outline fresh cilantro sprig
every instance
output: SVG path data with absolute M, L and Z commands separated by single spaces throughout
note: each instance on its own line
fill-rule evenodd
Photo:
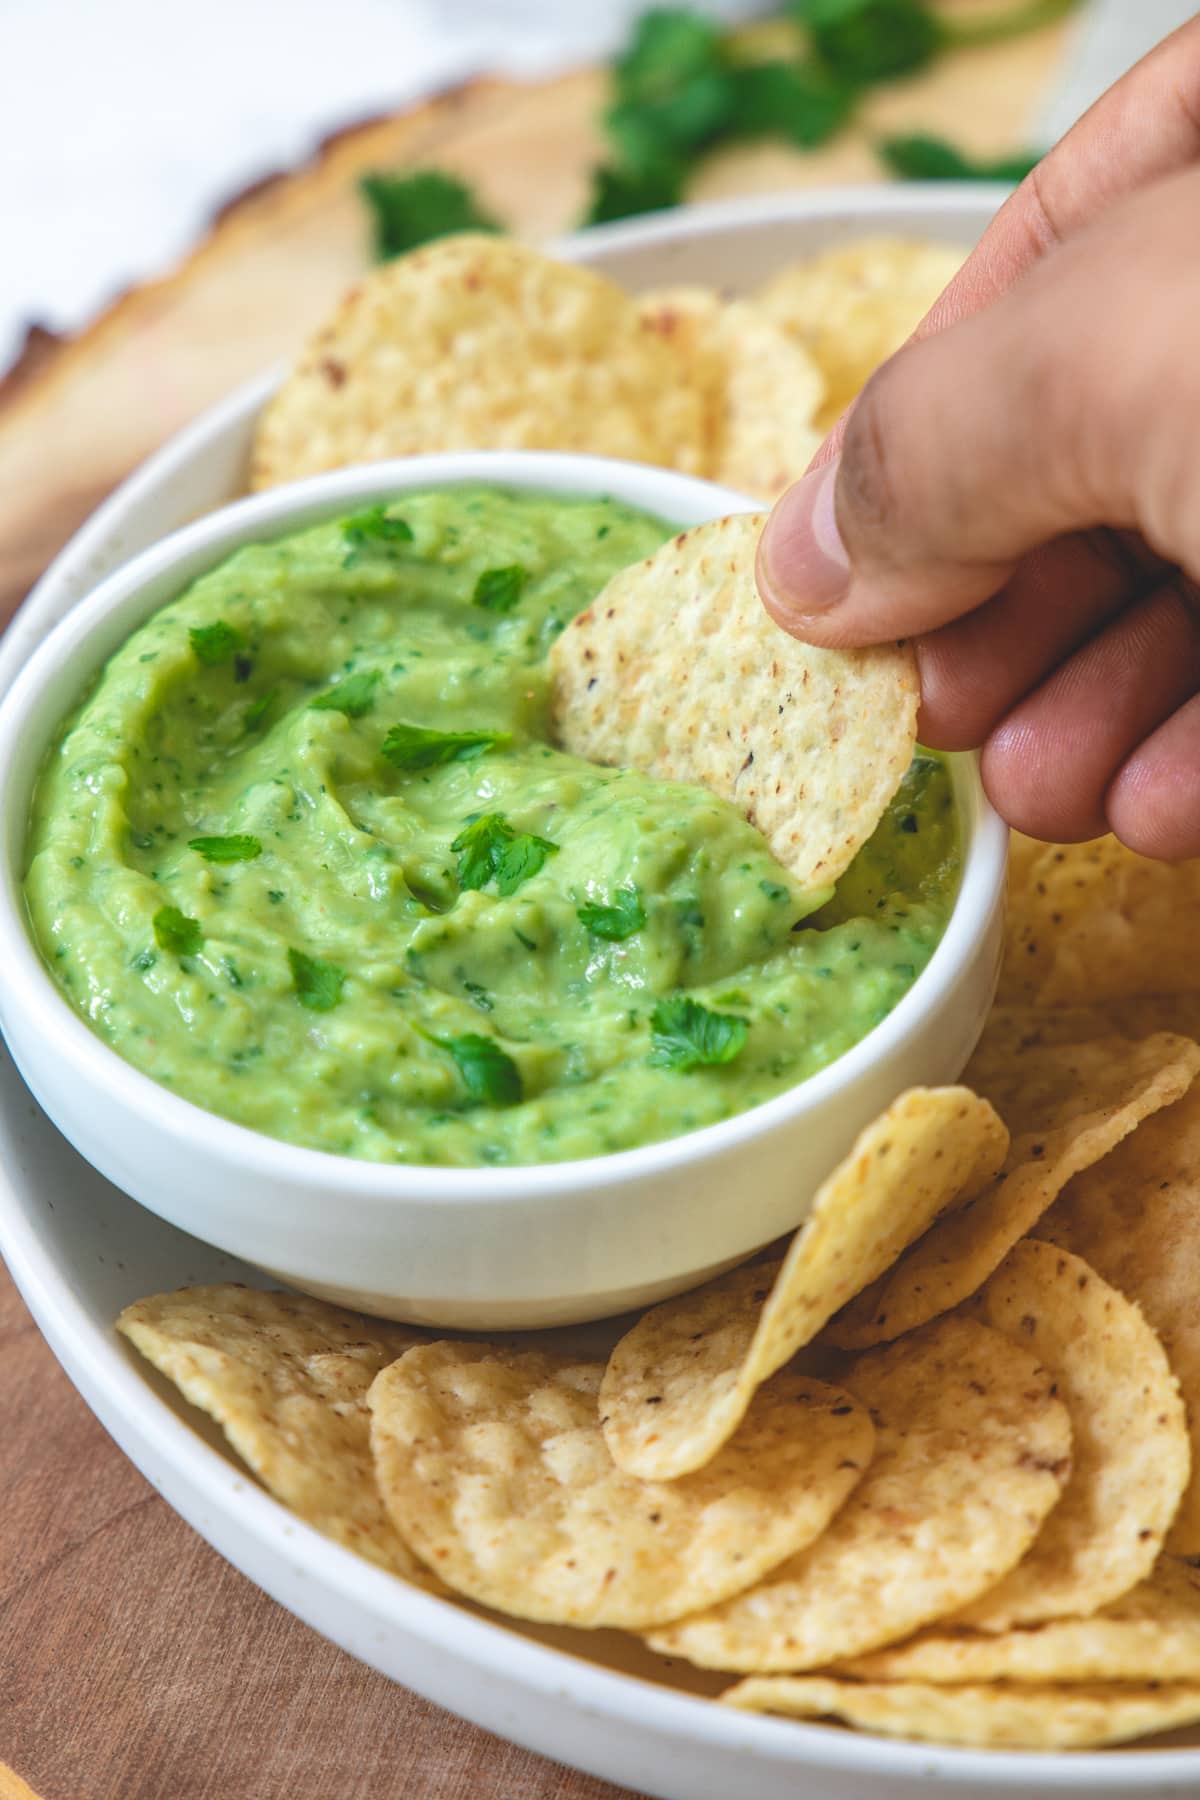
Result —
M 332 1010 L 342 1001 L 346 972 L 337 965 L 289 947 L 287 955 L 295 992 L 301 1005 L 311 1011 L 327 1012 Z
M 508 614 L 518 604 L 528 578 L 528 571 L 521 565 L 515 564 L 487 570 L 480 574 L 473 591 L 472 600 L 474 605 L 497 613 Z
M 493 748 L 507 744 L 509 740 L 506 734 L 486 731 L 446 732 L 401 721 L 389 730 L 381 747 L 381 755 L 396 768 L 418 770 L 477 758 Z
M 373 708 L 375 697 L 375 690 L 381 676 L 377 669 L 352 674 L 309 702 L 310 710 L 337 711 L 352 719 L 361 718 Z
M 201 836 L 188 841 L 188 847 L 201 855 L 206 861 L 216 864 L 232 864 L 255 859 L 262 854 L 262 844 L 258 838 L 249 834 L 234 834 L 225 836 Z
M 494 879 L 499 894 L 507 898 L 543 867 L 548 857 L 559 850 L 559 845 L 537 835 L 517 832 L 501 813 L 489 813 L 467 824 L 451 843 L 451 850 L 459 856 L 457 875 L 460 888 L 465 891 L 482 889 Z
M 688 1071 L 697 1067 L 728 1064 L 741 1052 L 747 1040 L 749 1023 L 739 1015 L 711 1011 L 690 997 L 677 995 L 657 1003 L 651 1016 L 652 1051 L 649 1060 L 652 1066 Z
M 156 942 L 161 949 L 182 956 L 199 954 L 204 942 L 204 933 L 199 921 L 187 915 L 179 907 L 168 905 L 157 910 L 153 917 L 152 926 Z
M 422 1032 L 422 1036 L 451 1056 L 468 1093 L 473 1100 L 495 1107 L 507 1107 L 518 1103 L 525 1097 L 520 1068 L 493 1038 L 477 1033 L 448 1037 Z
M 607 904 L 589 902 L 577 909 L 577 917 L 590 933 L 606 941 L 623 942 L 645 926 L 647 917 L 640 892 L 635 884 L 626 884 L 616 889 L 612 901 Z
M 877 143 L 877 153 L 892 173 L 903 179 L 926 181 L 944 180 L 998 182 L 1015 184 L 1024 179 L 1039 159 L 1036 153 L 1028 152 L 995 158 L 973 158 L 944 139 L 921 134 L 884 138 Z
M 481 206 L 464 182 L 438 169 L 424 169 L 405 176 L 379 172 L 364 175 L 358 185 L 371 217 L 375 260 L 384 261 L 407 252 L 430 240 L 461 231 L 497 232 L 504 228 Z

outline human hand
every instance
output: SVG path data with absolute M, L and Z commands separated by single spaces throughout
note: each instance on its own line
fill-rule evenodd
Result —
M 1200 392 L 1200 253 L 1194 250 L 1200 172 L 1200 129 L 1185 100 L 1200 93 L 1200 20 L 1176 34 L 1102 101 L 1009 203 L 911 345 L 873 379 L 808 476 L 782 500 L 764 536 L 759 577 L 769 609 L 789 629 L 816 642 L 844 644 L 915 634 L 923 682 L 922 739 L 945 749 L 984 744 L 984 781 L 1001 812 L 1032 835 L 1071 840 L 1112 829 L 1136 850 L 1172 858 L 1200 852 L 1200 476 L 1190 442 Z

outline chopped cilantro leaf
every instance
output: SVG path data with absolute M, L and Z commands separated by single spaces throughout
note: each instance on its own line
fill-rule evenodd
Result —
M 467 978 L 463 983 L 464 990 L 468 995 L 474 1005 L 484 1012 L 490 1012 L 494 1010 L 494 1002 L 488 991 L 480 984 Z
M 189 639 L 193 650 L 199 661 L 208 666 L 217 666 L 229 660 L 242 643 L 242 636 L 234 627 L 221 619 L 209 626 L 193 627 L 189 629 Z
M 748 1022 L 738 1015 L 713 1012 L 688 996 L 676 995 L 658 1003 L 651 1014 L 652 1051 L 649 1061 L 654 1066 L 687 1071 L 700 1066 L 727 1064 L 739 1054 L 747 1040 Z
M 243 716 L 243 729 L 248 732 L 254 729 L 263 722 L 267 713 L 278 696 L 279 690 L 276 688 L 261 696 L 248 707 Z
M 402 721 L 390 729 L 382 744 L 381 755 L 396 767 L 404 769 L 424 769 L 457 761 L 472 760 L 509 741 L 504 733 L 481 731 L 446 732 Z
M 501 231 L 499 222 L 482 209 L 465 183 L 437 169 L 424 169 L 408 175 L 370 173 L 361 178 L 358 186 L 372 217 L 375 260 L 383 261 L 402 254 L 426 242 L 460 231 Z
M 605 941 L 622 942 L 638 931 L 646 924 L 646 915 L 641 895 L 637 887 L 631 883 L 616 888 L 612 902 L 608 904 L 588 903 L 577 909 L 577 917 L 589 932 Z
M 486 814 L 466 825 L 451 844 L 451 850 L 459 855 L 458 882 L 463 891 L 483 889 L 494 877 L 499 895 L 507 898 L 542 868 L 548 856 L 557 852 L 559 846 L 549 840 L 530 834 L 516 832 L 501 813 Z
M 197 954 L 203 946 L 204 934 L 199 921 L 185 914 L 177 907 L 169 905 L 161 908 L 153 916 L 152 925 L 156 941 L 161 949 L 173 952 L 181 956 Z
M 523 1083 L 518 1066 L 493 1038 L 474 1033 L 444 1039 L 424 1032 L 428 1040 L 447 1052 L 453 1059 L 471 1098 L 492 1106 L 511 1106 L 523 1100 Z
M 374 703 L 375 689 L 380 677 L 380 671 L 372 670 L 352 674 L 310 702 L 310 709 L 337 711 L 352 719 L 358 719 L 370 711 Z
M 733 95 L 729 123 L 729 135 L 746 139 L 778 137 L 805 149 L 815 148 L 836 134 L 848 121 L 856 101 L 855 89 L 815 66 L 788 61 L 739 65 L 732 70 Z
M 510 612 L 518 603 L 529 573 L 521 564 L 485 570 L 478 578 L 472 596 L 474 605 L 502 614 Z
M 341 527 L 343 539 L 348 547 L 348 553 L 343 559 L 343 568 L 350 569 L 358 565 L 369 550 L 413 542 L 413 532 L 405 519 L 389 517 L 386 503 L 380 503 L 342 521 Z
M 782 902 L 790 899 L 790 890 L 783 884 L 764 879 L 758 884 L 764 895 L 773 902 Z
M 346 975 L 343 969 L 327 961 L 311 956 L 289 947 L 287 955 L 295 991 L 301 1004 L 309 1010 L 320 1012 L 330 1011 L 341 1002 Z
M 878 154 L 889 170 L 901 179 L 936 181 L 940 180 L 991 181 L 1016 184 L 1022 181 L 1039 160 L 1038 153 L 1029 152 L 996 158 L 971 158 L 944 139 L 919 134 L 882 139 L 877 146 Z
M 188 847 L 197 852 L 209 862 L 219 864 L 229 864 L 256 859 L 262 852 L 262 843 L 255 837 L 248 834 L 234 834 L 226 836 L 202 836 L 188 841 Z

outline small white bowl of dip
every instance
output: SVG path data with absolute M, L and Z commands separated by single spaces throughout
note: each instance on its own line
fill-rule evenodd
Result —
M 151 614 L 235 550 L 415 489 L 479 482 L 555 495 L 607 495 L 682 526 L 752 507 L 751 501 L 703 481 L 637 465 L 556 454 L 490 452 L 434 456 L 343 470 L 233 504 L 180 530 L 110 575 L 40 644 L 0 705 L 0 783 L 4 828 L 0 910 L 0 1024 L 25 1081 L 58 1128 L 103 1175 L 173 1224 L 313 1294 L 387 1316 L 452 1328 L 530 1328 L 600 1317 L 662 1299 L 728 1266 L 800 1223 L 818 1185 L 864 1126 L 904 1088 L 954 1081 L 974 1047 L 993 993 L 999 961 L 1007 832 L 984 797 L 974 757 L 951 758 L 962 848 L 962 879 L 947 927 L 926 968 L 888 1016 L 840 1058 L 794 1088 L 737 1116 L 666 1141 L 574 1161 L 526 1166 L 447 1168 L 359 1161 L 275 1140 L 205 1110 L 140 1073 L 91 1031 L 55 983 L 32 939 L 21 889 L 31 797 L 42 762 L 68 713 L 104 662 Z

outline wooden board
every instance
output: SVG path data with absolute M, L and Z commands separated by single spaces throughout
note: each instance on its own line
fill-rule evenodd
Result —
M 0 392 L 0 625 L 60 546 L 110 489 L 166 437 L 231 388 L 286 356 L 368 261 L 367 224 L 354 182 L 368 170 L 434 162 L 465 177 L 490 208 L 522 234 L 537 240 L 567 229 L 579 218 L 601 144 L 594 124 L 606 92 L 603 73 L 589 69 L 537 85 L 478 79 L 404 115 L 369 122 L 329 138 L 305 170 L 258 184 L 222 211 L 202 245 L 173 273 L 130 291 L 78 339 L 61 346 L 40 334 Z M 880 177 L 871 141 L 880 134 L 920 129 L 943 134 L 982 154 L 1024 144 L 1031 114 L 1061 56 L 1066 26 L 1059 25 L 997 47 L 955 53 L 918 78 L 875 91 L 856 126 L 820 152 L 807 155 L 775 144 L 741 148 L 714 156 L 700 171 L 689 197 L 701 200 Z

